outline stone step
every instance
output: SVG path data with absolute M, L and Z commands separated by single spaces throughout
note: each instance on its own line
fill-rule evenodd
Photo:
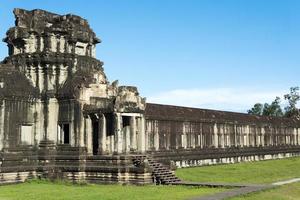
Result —
M 173 175 L 164 175 L 159 174 L 155 175 L 161 178 L 178 178 Z
M 172 172 L 170 171 L 153 170 L 152 172 L 155 173 L 168 174 L 176 175 Z
M 173 171 L 172 171 L 166 166 L 165 166 L 154 159 L 148 156 L 138 156 L 133 159 L 132 158 L 133 163 L 138 163 L 144 161 L 142 160 L 147 160 L 150 168 L 152 168 L 152 176 L 156 178 L 154 179 L 158 182 L 155 184 L 169 184 L 181 182 L 181 180 L 177 177 L 176 176 Z
M 169 174 L 173 174 L 173 173 L 169 171 L 159 170 L 155 170 L 152 172 L 156 173 Z

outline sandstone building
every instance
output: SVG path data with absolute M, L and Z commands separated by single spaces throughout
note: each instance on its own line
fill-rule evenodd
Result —
M 64 178 L 76 181 L 81 180 L 92 182 L 150 183 L 154 181 L 167 183 L 179 181 L 168 168 L 269 159 L 300 155 L 300 121 L 297 119 L 262 117 L 243 114 L 146 103 L 146 99 L 140 96 L 136 87 L 130 86 L 119 86 L 117 81 L 110 83 L 105 75 L 102 62 L 96 59 L 96 45 L 100 42 L 86 20 L 76 15 L 59 15 L 41 10 L 31 10 L 15 9 L 15 26 L 9 29 L 4 40 L 8 47 L 8 56 L 0 63 L 0 154 L 1 164 L 0 168 L 1 182 L 17 182 L 36 177 Z

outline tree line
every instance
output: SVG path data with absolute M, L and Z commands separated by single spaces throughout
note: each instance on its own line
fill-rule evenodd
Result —
M 249 111 L 248 109 L 248 114 L 250 114 L 264 116 L 286 117 L 299 117 L 300 115 L 299 109 L 296 106 L 298 102 L 300 99 L 299 91 L 299 87 L 291 87 L 289 93 L 285 95 L 284 96 L 284 100 L 288 102 L 286 106 L 282 108 L 281 105 L 281 99 L 280 97 L 276 97 L 274 101 L 269 104 L 270 103 L 263 103 L 265 104 L 260 103 L 256 103 Z

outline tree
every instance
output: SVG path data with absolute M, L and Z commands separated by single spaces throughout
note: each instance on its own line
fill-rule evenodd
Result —
M 288 106 L 285 107 L 285 116 L 288 117 L 298 117 L 299 115 L 299 110 L 296 106 L 298 102 L 300 99 L 299 91 L 299 87 L 291 87 L 290 89 L 290 93 L 285 95 L 284 96 L 285 100 L 289 101 L 288 102 Z
M 278 97 L 276 97 L 276 98 L 271 104 L 265 103 L 264 105 L 260 103 L 256 103 L 252 109 L 248 110 L 248 114 L 258 115 L 269 116 L 275 116 L 280 117 L 284 115 L 282 109 L 280 105 L 281 101 L 282 100 Z
M 258 115 L 262 115 L 263 111 L 263 105 L 260 103 L 256 103 L 253 107 L 253 109 L 252 107 L 249 111 L 248 109 L 248 114 Z
M 274 101 L 271 104 L 265 103 L 263 109 L 262 115 L 267 116 L 271 116 L 282 117 L 284 115 L 282 109 L 280 105 L 281 101 L 280 97 L 276 97 Z
M 300 111 L 296 106 L 298 102 L 299 101 L 300 101 L 299 87 L 291 87 L 290 89 L 290 93 L 285 95 L 284 94 L 284 99 L 288 101 L 288 106 L 284 107 L 284 112 L 280 105 L 281 101 L 280 97 L 276 97 L 276 98 L 271 104 L 265 103 L 266 104 L 256 103 L 252 109 L 248 110 L 248 114 L 261 115 L 266 116 L 270 116 L 283 117 L 281 116 L 290 117 L 295 117 L 300 118 Z

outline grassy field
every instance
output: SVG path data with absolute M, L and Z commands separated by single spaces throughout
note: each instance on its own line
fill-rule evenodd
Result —
M 299 200 L 300 198 L 300 183 L 293 183 L 295 184 L 290 184 L 286 185 L 270 190 L 262 192 L 255 193 L 240 197 L 229 199 L 232 200 Z
M 288 158 L 290 159 L 275 160 L 243 163 L 226 165 L 209 166 L 201 167 L 190 168 L 180 169 L 176 170 L 176 175 L 184 180 L 199 182 L 215 182 L 238 183 L 270 183 L 288 179 L 300 177 L 300 158 Z
M 202 196 L 222 191 L 223 189 L 190 187 L 178 186 L 156 186 L 152 185 L 146 186 L 132 186 L 110 185 L 76 185 L 65 183 L 61 183 L 57 182 L 53 183 L 45 181 L 30 181 L 32 182 L 14 185 L 0 186 L 0 200 L 83 200 L 116 200 L 120 199 L 125 200 L 163 200 L 167 199 L 178 200 L 185 199 L 189 197 Z

